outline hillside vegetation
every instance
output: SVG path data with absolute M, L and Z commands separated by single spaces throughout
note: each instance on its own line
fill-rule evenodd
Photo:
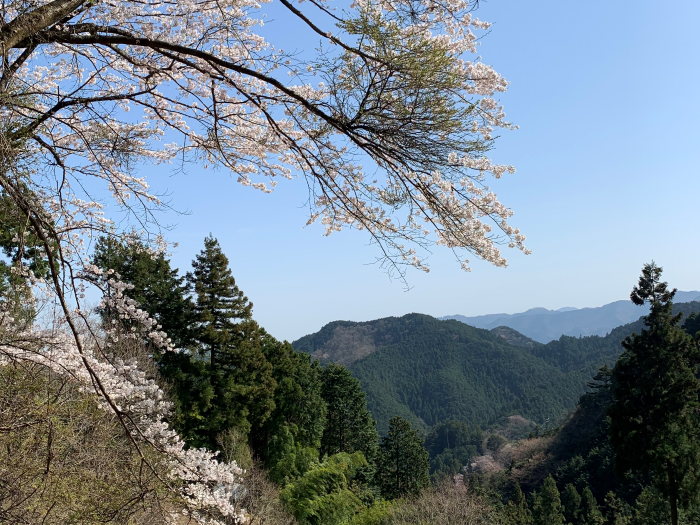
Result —
M 490 330 L 480 329 L 452 320 L 441 321 L 423 314 L 409 314 L 399 318 L 392 317 L 361 323 L 342 321 L 327 324 L 319 332 L 304 337 L 292 344 L 296 350 L 308 353 L 324 362 L 345 364 L 360 381 L 367 395 L 368 406 L 376 420 L 378 432 L 385 433 L 389 419 L 396 414 L 406 418 L 423 431 L 441 421 L 460 420 L 485 428 L 508 416 L 517 414 L 541 424 L 558 422 L 575 407 L 580 395 L 586 391 L 586 383 L 601 365 L 614 365 L 622 350 L 620 343 L 624 337 L 643 328 L 641 320 L 618 327 L 605 336 L 572 337 L 567 335 L 543 345 L 505 326 Z M 700 302 L 674 304 L 674 311 L 687 314 L 700 311 Z

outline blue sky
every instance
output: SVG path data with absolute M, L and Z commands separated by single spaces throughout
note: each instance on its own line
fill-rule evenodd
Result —
M 438 316 L 451 314 L 476 315 L 498 312 L 512 313 L 536 306 L 549 308 L 597 306 L 628 297 L 643 264 L 653 258 L 664 267 L 666 280 L 681 290 L 700 290 L 698 225 L 700 99 L 698 95 L 700 51 L 697 29 L 700 1 L 577 2 L 567 1 L 482 0 L 477 17 L 495 23 L 479 49 L 482 57 L 512 83 L 507 93 L 500 97 L 510 120 L 520 125 L 519 131 L 503 132 L 492 155 L 496 161 L 515 165 L 518 171 L 491 185 L 515 214 L 512 220 L 528 237 L 529 257 L 508 249 L 509 268 L 499 269 L 474 261 L 471 274 L 462 272 L 450 252 L 437 249 L 429 260 L 431 273 L 409 272 L 410 292 L 372 263 L 377 253 L 362 232 L 344 232 L 324 238 L 322 226 L 303 228 L 307 217 L 304 180 L 281 181 L 271 196 L 240 186 L 230 174 L 192 166 L 186 175 L 146 174 L 156 190 L 170 190 L 173 206 L 190 214 L 164 218 L 176 226 L 167 236 L 180 244 L 173 254 L 175 265 L 185 272 L 210 231 L 220 241 L 240 287 L 254 303 L 254 317 L 277 338 L 293 340 L 337 319 L 360 321 L 415 312 Z M 266 26 L 266 31 L 302 51 L 316 42 L 303 40 L 293 26 L 279 20 Z

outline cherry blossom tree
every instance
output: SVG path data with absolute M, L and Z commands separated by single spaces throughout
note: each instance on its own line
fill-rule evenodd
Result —
M 230 502 L 237 488 L 238 466 L 220 462 L 208 450 L 186 450 L 178 436 L 162 422 L 168 409 L 157 386 L 141 375 L 135 363 L 114 358 L 108 349 L 121 338 L 146 339 L 162 351 L 174 351 L 166 335 L 124 292 L 127 285 L 88 263 L 89 240 L 100 234 L 147 242 L 155 250 L 167 249 L 158 227 L 157 211 L 166 206 L 139 173 L 145 164 L 217 165 L 235 174 L 242 185 L 270 193 L 280 179 L 304 177 L 309 189 L 309 224 L 320 221 L 328 234 L 347 228 L 365 229 L 380 251 L 380 259 L 402 277 L 407 266 L 427 271 L 423 253 L 436 243 L 456 252 L 465 271 L 472 256 L 505 267 L 501 245 L 526 251 L 523 234 L 508 222 L 512 213 L 486 185 L 488 178 L 515 172 L 513 167 L 495 164 L 486 156 L 498 128 L 512 129 L 495 97 L 508 87 L 505 79 L 474 56 L 480 34 L 490 26 L 474 17 L 471 0 L 360 0 L 334 7 L 326 0 L 297 5 L 278 0 L 285 13 L 322 41 L 314 54 L 291 55 L 260 36 L 266 2 L 249 0 L 4 0 L 0 5 L 0 189 L 18 216 L 15 241 L 19 247 L 31 241 L 46 260 L 46 275 L 36 276 L 19 258 L 15 269 L 54 310 L 29 327 L 17 322 L 10 304 L 2 304 L 0 352 L 5 360 L 27 359 L 71 376 L 93 390 L 105 408 L 114 412 L 135 447 L 147 446 L 171 459 L 173 487 L 190 500 L 190 515 L 205 520 L 234 519 L 241 514 Z M 84 303 L 86 286 L 98 287 L 105 306 L 131 321 L 131 333 L 95 327 Z M 107 218 L 102 209 L 108 194 L 116 214 Z

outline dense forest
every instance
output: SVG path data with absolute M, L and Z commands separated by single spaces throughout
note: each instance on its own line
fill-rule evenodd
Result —
M 605 337 L 566 337 L 542 345 L 507 327 L 486 330 L 418 314 L 363 323 L 336 322 L 292 344 L 277 340 L 254 320 L 252 303 L 238 287 L 217 240 L 209 236 L 183 276 L 163 253 L 154 254 L 137 244 L 125 245 L 102 237 L 96 245 L 93 263 L 130 284 L 123 292 L 161 325 L 177 351 L 157 352 L 147 339 L 111 345 L 119 359 L 140 359 L 152 381 L 161 385 L 172 407 L 163 421 L 178 431 L 192 451 L 204 447 L 218 451 L 220 459 L 240 465 L 243 490 L 229 498 L 251 524 L 354 525 L 493 523 L 511 525 L 696 523 L 700 515 L 694 473 L 700 465 L 700 423 L 698 419 L 700 302 L 673 304 L 673 294 L 660 279 L 660 268 L 647 264 L 632 299 L 652 304 L 650 313 L 635 323 L 618 327 Z M 9 362 L 0 365 L 0 398 L 3 406 L 0 437 L 0 518 L 9 523 L 33 522 L 49 514 L 74 523 L 155 523 L 153 507 L 162 504 L 158 476 L 134 476 L 140 462 L 117 432 L 119 422 L 100 412 L 81 388 L 38 367 L 19 367 Z M 106 332 L 132 333 L 132 320 L 104 303 L 94 311 L 95 325 Z M 10 271 L 2 271 L 1 295 L 32 293 Z M 107 477 L 99 489 L 85 488 L 98 471 Z M 30 305 L 15 315 L 29 319 L 37 314 Z M 6 255 L 15 257 L 10 240 L 5 239 Z M 45 427 L 49 442 L 37 438 Z M 15 422 L 37 419 L 27 426 Z M 654 418 L 653 426 L 639 423 Z
M 458 420 L 486 428 L 511 415 L 520 415 L 541 425 L 548 421 L 554 426 L 573 410 L 579 398 L 587 389 L 586 384 L 601 365 L 613 366 L 622 351 L 621 341 L 628 335 L 641 332 L 644 325 L 642 320 L 615 328 L 606 336 L 571 337 L 565 336 L 546 344 L 540 344 L 507 327 L 500 327 L 490 330 L 475 328 L 453 320 L 440 321 L 427 315 L 411 314 L 398 318 L 387 318 L 362 323 L 336 322 L 324 326 L 318 333 L 306 336 L 292 343 L 295 349 L 310 354 L 324 362 L 345 363 L 361 383 L 367 395 L 368 405 L 377 422 L 378 431 L 384 432 L 391 416 L 399 414 L 423 431 L 442 421 Z M 700 311 L 700 302 L 674 304 L 674 312 L 688 314 Z

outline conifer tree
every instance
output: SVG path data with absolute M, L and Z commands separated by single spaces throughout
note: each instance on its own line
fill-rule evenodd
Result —
M 582 525 L 603 525 L 604 521 L 603 516 L 598 507 L 596 499 L 588 486 L 586 486 L 582 492 L 581 501 L 581 505 L 579 523 Z
M 644 321 L 646 329 L 625 339 L 622 343 L 624 350 L 613 371 L 613 402 L 609 410 L 611 421 L 611 445 L 615 454 L 615 466 L 618 474 L 625 476 L 631 471 L 650 477 L 654 486 L 669 500 L 672 525 L 678 525 L 678 507 L 689 503 L 697 497 L 700 484 L 700 405 L 698 401 L 700 382 L 697 377 L 700 355 L 697 342 L 678 326 L 682 315 L 673 316 L 672 301 L 676 290 L 669 290 L 667 284 L 659 279 L 663 270 L 653 262 L 644 266 L 639 282 L 631 294 L 632 301 L 639 306 L 650 302 L 651 309 Z
M 106 271 L 111 269 L 118 273 L 121 280 L 134 287 L 124 293 L 138 302 L 140 307 L 161 325 L 162 329 L 171 339 L 175 347 L 179 349 L 187 348 L 192 344 L 193 314 L 193 304 L 189 297 L 189 289 L 184 276 L 179 276 L 177 269 L 171 268 L 170 262 L 162 253 L 154 256 L 146 251 L 144 246 L 140 244 L 127 245 L 112 238 L 102 237 L 97 241 L 93 256 L 93 264 Z M 110 315 L 107 311 L 103 315 Z
M 561 500 L 564 508 L 564 516 L 567 523 L 575 525 L 579 525 L 579 516 L 581 512 L 581 496 L 573 484 L 569 483 L 566 486 L 561 496 Z
M 216 369 L 216 361 L 223 358 L 229 347 L 250 336 L 254 328 L 251 323 L 253 305 L 238 287 L 230 269 L 228 259 L 223 253 L 217 240 L 210 235 L 204 242 L 204 248 L 192 263 L 193 271 L 187 274 L 188 281 L 192 287 L 196 301 L 195 311 L 198 324 L 196 337 L 202 347 L 200 351 L 208 356 L 212 369 Z
M 114 270 L 119 275 L 119 279 L 133 286 L 124 293 L 139 303 L 139 307 L 149 313 L 161 326 L 179 352 L 153 353 L 162 377 L 169 383 L 174 409 L 170 422 L 190 445 L 197 446 L 213 445 L 207 436 L 215 396 L 208 369 L 201 360 L 196 359 L 195 322 L 194 304 L 190 297 L 190 288 L 184 276 L 180 276 L 177 269 L 173 269 L 168 258 L 163 254 L 152 255 L 139 243 L 127 245 L 109 237 L 101 237 L 96 243 L 92 263 L 104 270 Z M 103 320 L 109 324 L 113 321 L 111 311 L 102 311 Z
M 532 514 L 528 506 L 526 498 L 519 484 L 516 481 L 513 498 L 508 503 L 505 509 L 506 521 L 509 525 L 533 525 Z
M 535 495 L 532 512 L 534 525 L 563 525 L 565 522 L 559 491 L 553 478 L 550 474 L 544 483 L 540 491 Z
M 630 522 L 627 514 L 625 504 L 614 492 L 610 491 L 605 495 L 604 505 L 605 511 L 604 515 L 605 521 L 605 525 L 626 525 Z
M 235 283 L 227 258 L 223 253 L 217 240 L 210 236 L 205 239 L 204 248 L 192 263 L 193 271 L 186 275 L 195 295 L 195 338 L 200 356 L 208 361 L 209 381 L 212 387 L 211 403 L 199 414 L 200 421 L 204 424 L 205 438 L 210 446 L 215 446 L 217 434 L 230 428 L 236 428 L 245 433 L 249 432 L 252 426 L 261 425 L 269 416 L 274 407 L 273 396 L 276 384 L 272 376 L 272 367 L 266 359 L 261 347 L 262 332 L 252 318 L 252 305 Z
M 683 329 L 691 336 L 696 336 L 700 337 L 699 332 L 700 334 L 700 315 L 697 313 L 692 313 L 688 317 L 683 325 Z
M 374 461 L 378 437 L 374 420 L 367 408 L 365 394 L 359 382 L 348 369 L 341 365 L 331 364 L 322 371 L 322 396 L 327 405 L 326 426 L 322 437 L 321 448 L 322 454 L 332 455 L 341 452 L 353 453 L 357 451 L 362 451 L 370 463 Z
M 429 456 L 417 431 L 411 428 L 410 422 L 396 415 L 389 422 L 389 432 L 380 442 L 377 475 L 378 483 L 384 498 L 391 499 L 416 494 L 424 487 L 430 485 L 429 472 Z
M 296 352 L 288 342 L 280 342 L 261 329 L 261 338 L 262 350 L 267 360 L 272 365 L 272 375 L 276 382 L 274 397 L 275 407 L 270 416 L 261 426 L 254 427 L 251 431 L 251 444 L 255 453 L 264 463 L 266 467 L 271 468 L 289 452 L 295 453 L 300 449 L 313 448 L 317 457 L 326 420 L 326 404 L 322 397 L 322 370 L 318 361 L 312 360 L 310 355 Z

